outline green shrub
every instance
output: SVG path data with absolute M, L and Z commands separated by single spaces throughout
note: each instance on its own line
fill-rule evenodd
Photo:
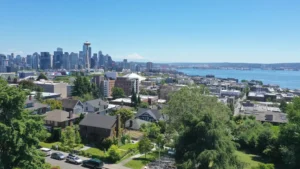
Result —
M 111 160 L 111 162 L 116 162 L 121 159 L 120 151 L 119 150 L 117 146 L 115 145 L 113 145 L 109 148 L 108 153 L 109 160 Z

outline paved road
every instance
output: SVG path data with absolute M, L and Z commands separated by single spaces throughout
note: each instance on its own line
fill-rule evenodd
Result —
M 82 169 L 86 168 L 81 166 L 82 165 L 77 165 L 65 162 L 65 160 L 60 160 L 62 161 L 53 159 L 49 158 L 51 157 L 46 157 L 46 162 L 51 164 L 53 166 L 60 166 L 61 169 Z M 104 168 L 109 169 L 130 169 L 119 164 L 106 164 L 105 163 Z M 83 160 L 85 160 L 89 158 L 78 156 Z M 61 152 L 64 154 L 67 156 L 67 153 Z

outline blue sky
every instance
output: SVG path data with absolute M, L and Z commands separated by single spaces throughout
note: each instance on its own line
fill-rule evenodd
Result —
M 126 59 L 138 61 L 169 62 L 259 62 L 264 63 L 287 62 L 300 62 L 300 0 L 250 0 L 246 1 L 242 0 L 154 0 L 83 0 L 79 1 L 61 0 L 0 0 L 0 53 L 15 53 L 25 55 L 35 52 L 48 51 L 53 52 L 58 46 L 69 52 L 77 52 L 82 49 L 82 43 L 87 40 L 92 43 L 92 53 L 102 51 L 109 54 L 116 60 Z

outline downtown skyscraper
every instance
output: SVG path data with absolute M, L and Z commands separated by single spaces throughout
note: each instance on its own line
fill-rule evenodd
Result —
M 40 67 L 42 70 L 51 69 L 51 56 L 49 52 L 41 52 L 40 63 Z
M 53 69 L 61 69 L 63 66 L 63 49 L 61 48 L 57 48 L 57 51 L 54 51 L 53 60 Z

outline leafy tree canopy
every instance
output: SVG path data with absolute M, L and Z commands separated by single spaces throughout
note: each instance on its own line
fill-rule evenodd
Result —
M 39 77 L 38 75 L 37 81 L 42 80 L 40 79 L 48 80 L 47 76 L 43 73 L 40 73 Z
M 125 94 L 123 89 L 122 88 L 114 87 L 112 90 L 112 95 L 114 99 L 121 98 L 125 97 Z
M 0 140 L 0 169 L 12 169 L 18 167 L 24 169 L 42 169 L 46 168 L 44 158 L 38 149 L 39 142 L 47 137 L 46 132 L 44 125 L 43 117 L 36 115 L 32 115 L 28 112 L 24 110 L 24 107 L 26 95 L 25 92 L 18 88 L 8 86 L 7 83 L 0 79 L 0 131 L 1 135 Z

